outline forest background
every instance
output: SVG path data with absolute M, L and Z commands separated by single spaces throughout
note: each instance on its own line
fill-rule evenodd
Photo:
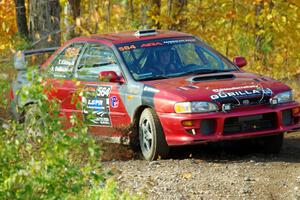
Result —
M 74 36 L 148 28 L 175 30 L 195 34 L 230 58 L 237 55 L 245 56 L 249 63 L 246 70 L 264 74 L 276 78 L 289 78 L 300 73 L 300 1 L 292 0 L 14 0 L 1 0 L 0 5 L 0 61 L 5 60 L 18 49 L 57 46 Z

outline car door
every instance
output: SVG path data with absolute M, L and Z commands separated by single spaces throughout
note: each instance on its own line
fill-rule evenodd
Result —
M 78 112 L 77 105 L 77 100 L 74 96 L 74 94 L 77 90 L 76 82 L 73 78 L 73 74 L 75 65 L 80 54 L 84 46 L 84 43 L 74 43 L 69 45 L 59 52 L 53 59 L 46 67 L 45 71 L 46 75 L 46 87 L 47 93 L 50 99 L 55 99 L 60 105 L 60 114 L 65 117 L 64 126 L 67 128 L 71 126 L 69 118 L 74 113 Z
M 107 138 L 118 140 L 126 138 L 130 122 L 130 118 L 126 111 L 123 101 L 125 93 L 122 93 L 127 83 L 110 82 L 106 80 L 99 80 L 99 72 L 110 71 L 114 71 L 120 78 L 123 74 L 115 56 L 112 50 L 109 46 L 99 43 L 88 43 L 77 65 L 75 72 L 75 76 L 80 83 L 83 89 L 82 103 L 83 103 L 82 111 L 84 118 L 89 123 L 89 132 L 91 133 L 100 139 Z

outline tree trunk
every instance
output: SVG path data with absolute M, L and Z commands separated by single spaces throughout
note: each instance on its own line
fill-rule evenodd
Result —
M 133 0 L 129 0 L 129 7 L 131 19 L 132 23 L 134 20 L 134 7 Z
M 59 0 L 29 0 L 29 26 L 30 34 L 34 41 L 33 45 L 37 48 L 49 47 L 54 46 L 60 46 L 60 7 Z
M 171 17 L 172 12 L 172 8 L 173 0 L 168 0 L 167 3 L 167 11 L 168 17 Z
M 75 22 L 76 18 L 80 16 L 80 6 L 81 0 L 68 0 L 69 3 L 71 7 L 72 13 L 72 17 Z
M 140 14 L 141 12 L 140 18 L 141 26 L 144 28 L 151 28 L 148 26 L 150 26 L 148 22 L 148 16 L 147 12 L 150 10 L 150 6 L 147 2 L 143 4 L 141 2 L 140 7 Z
M 234 38 L 234 31 L 235 17 L 231 16 L 230 25 L 230 34 L 233 36 L 230 38 Z M 227 40 L 226 45 L 226 54 L 227 58 L 229 56 L 229 52 L 231 40 Z M 235 0 L 232 0 L 232 12 L 236 12 L 236 4 Z
M 64 9 L 65 14 L 68 15 L 70 12 L 72 16 L 72 20 L 65 19 L 66 30 L 63 32 L 66 32 L 67 33 L 63 35 L 63 39 L 66 40 L 70 39 L 71 38 L 75 37 L 79 35 L 80 34 L 75 31 L 76 18 L 80 17 L 81 9 L 80 10 L 81 0 L 68 0 L 68 3 L 70 3 L 66 5 Z
M 254 35 L 255 39 L 255 45 L 254 58 L 255 62 L 256 60 L 260 60 L 259 52 L 260 52 L 262 42 L 263 38 L 263 36 L 259 34 L 258 34 L 261 29 L 263 29 L 263 27 L 259 21 L 259 17 L 264 7 L 263 2 L 259 3 L 260 4 L 255 5 L 255 31 Z
M 26 38 L 29 38 L 29 34 L 28 30 L 27 21 L 26 13 L 25 0 L 14 0 L 15 4 L 16 12 L 16 17 L 18 30 L 21 35 Z
M 151 0 L 151 9 L 150 16 L 154 16 L 155 19 L 152 20 L 150 26 L 154 28 L 160 29 L 161 27 L 161 25 L 159 21 L 161 6 L 161 0 Z
M 111 0 L 107 0 L 105 1 L 106 11 L 106 15 L 107 13 L 106 20 L 107 30 L 109 33 L 110 27 L 110 23 L 111 17 L 110 19 L 111 13 Z
M 169 13 L 168 14 L 171 18 L 173 22 L 170 26 L 169 24 L 169 29 L 174 30 L 183 30 L 187 23 L 187 19 L 185 14 L 183 13 L 186 11 L 187 5 L 187 0 L 178 0 L 174 1 L 170 0 L 168 2 L 168 9 Z

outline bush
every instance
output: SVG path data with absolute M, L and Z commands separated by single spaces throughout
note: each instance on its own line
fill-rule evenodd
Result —
M 75 115 L 71 117 L 73 125 L 70 129 L 65 129 L 63 125 L 65 118 L 59 115 L 59 105 L 54 98 L 51 102 L 44 92 L 45 90 L 42 78 L 36 80 L 32 80 L 32 84 L 23 90 L 22 95 L 24 99 L 34 99 L 36 103 L 27 107 L 27 110 L 34 114 L 24 119 L 25 123 L 20 124 L 12 120 L 9 124 L 9 128 L 0 127 L 0 199 L 129 199 L 133 198 L 126 194 L 119 191 L 114 181 L 109 178 L 109 175 L 102 170 L 100 160 L 100 149 L 93 139 L 88 135 L 85 123 L 77 119 Z M 1 90 L 6 89 L 1 87 Z

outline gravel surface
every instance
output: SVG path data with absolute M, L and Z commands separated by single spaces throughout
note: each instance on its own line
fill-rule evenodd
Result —
M 113 177 L 118 181 L 121 189 L 134 193 L 146 195 L 146 199 L 300 199 L 300 133 L 291 133 L 285 136 L 285 140 L 282 151 L 279 155 L 267 155 L 258 153 L 248 146 L 241 143 L 228 143 L 212 144 L 193 147 L 176 148 L 171 151 L 171 156 L 169 159 L 150 162 L 142 160 L 138 155 L 133 153 L 125 147 L 121 147 L 109 145 L 110 150 L 106 151 L 103 157 L 106 161 L 102 161 L 104 169 L 109 170 L 113 173 Z M 108 160 L 111 155 L 115 160 Z

